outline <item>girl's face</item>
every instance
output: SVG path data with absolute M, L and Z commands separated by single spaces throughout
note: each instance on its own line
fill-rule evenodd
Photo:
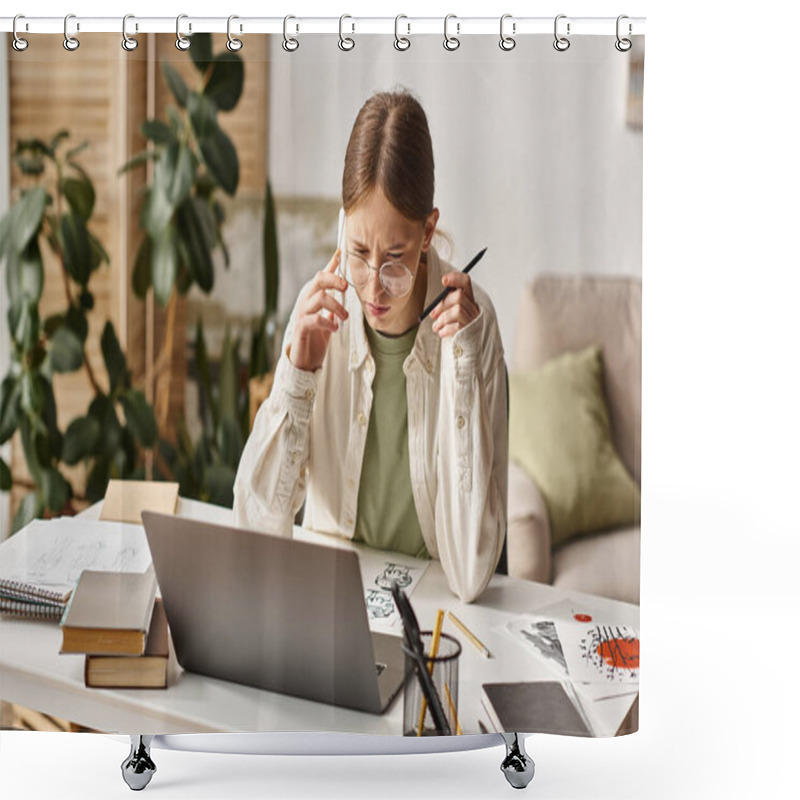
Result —
M 420 261 L 422 253 L 428 250 L 439 216 L 438 209 L 434 209 L 424 223 L 409 220 L 392 205 L 381 188 L 375 187 L 347 216 L 346 250 L 361 257 L 376 269 L 370 270 L 367 283 L 360 287 L 355 287 L 367 322 L 374 330 L 391 335 L 401 335 L 417 324 L 419 315 L 423 309 L 427 285 L 427 266 Z M 410 291 L 402 297 L 394 297 L 386 291 L 380 281 L 379 268 L 388 261 L 401 261 L 414 276 Z

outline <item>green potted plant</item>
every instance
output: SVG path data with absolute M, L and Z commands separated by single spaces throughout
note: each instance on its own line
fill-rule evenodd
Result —
M 60 131 L 48 141 L 34 137 L 17 143 L 13 162 L 30 181 L 0 222 L 0 259 L 5 259 L 6 285 L 9 300 L 8 323 L 12 346 L 12 363 L 0 386 L 0 445 L 18 431 L 31 482 L 13 478 L 9 466 L 0 459 L 0 490 L 9 491 L 15 482 L 29 489 L 14 518 L 14 532 L 37 516 L 74 513 L 75 490 L 61 468 L 84 461 L 88 470 L 85 497 L 77 499 L 95 501 L 103 496 L 109 477 L 125 478 L 141 475 L 140 450 L 154 446 L 156 439 L 155 417 L 142 392 L 132 386 L 126 360 L 110 321 L 105 322 L 100 343 L 109 386 L 106 391 L 85 355 L 89 329 L 87 316 L 95 305 L 89 282 L 97 270 L 110 259 L 90 227 L 96 196 L 90 177 L 77 159 L 85 144 L 63 151 L 69 132 Z M 78 371 L 83 367 L 94 394 L 86 414 L 73 419 L 63 433 L 58 425 L 53 384 L 54 374 Z M 42 251 L 48 246 L 60 263 L 65 305 L 64 310 L 41 319 L 40 306 L 45 279 Z

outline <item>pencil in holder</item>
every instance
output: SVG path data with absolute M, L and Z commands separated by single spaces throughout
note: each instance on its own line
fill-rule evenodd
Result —
M 454 734 L 461 729 L 458 720 L 458 690 L 459 660 L 462 648 L 460 642 L 454 637 L 445 633 L 440 634 L 436 656 L 431 657 L 433 631 L 421 631 L 420 635 L 425 655 L 425 660 L 435 691 L 439 698 L 451 730 Z M 422 736 L 439 735 L 434 720 L 422 689 L 417 670 L 417 661 L 404 643 L 405 666 L 403 732 L 405 736 Z

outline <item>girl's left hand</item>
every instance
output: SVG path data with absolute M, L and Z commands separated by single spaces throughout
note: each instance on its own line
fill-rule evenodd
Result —
M 444 287 L 454 287 L 453 291 L 448 294 L 435 308 L 431 313 L 433 321 L 432 329 L 443 338 L 452 336 L 471 322 L 478 316 L 479 310 L 473 295 L 470 275 L 457 271 L 453 271 L 443 275 L 442 282 Z

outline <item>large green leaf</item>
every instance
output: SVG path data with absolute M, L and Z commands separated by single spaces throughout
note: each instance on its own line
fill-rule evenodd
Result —
M 88 334 L 88 322 L 84 310 L 73 304 L 68 309 L 64 319 L 66 326 L 76 334 L 82 343 L 85 342 Z
M 188 92 L 188 88 L 180 73 L 167 61 L 162 61 L 162 71 L 168 87 L 178 103 L 182 107 L 186 106 Z
M 203 95 L 197 92 L 189 92 L 187 99 L 187 109 L 194 134 L 197 139 L 210 135 L 218 127 L 216 106 Z
M 90 275 L 92 263 L 92 253 L 88 233 L 83 219 L 75 211 L 62 215 L 60 227 L 62 250 L 65 269 L 75 282 L 82 286 L 86 284 Z
M 69 465 L 74 465 L 84 458 L 95 453 L 102 431 L 100 422 L 92 416 L 77 417 L 72 421 L 65 432 L 62 451 L 62 460 Z
M 60 513 L 68 501 L 72 493 L 71 488 L 65 479 L 58 470 L 50 468 L 42 472 L 42 477 L 41 490 L 45 501 L 45 505 L 51 512 Z
M 32 350 L 38 341 L 40 327 L 39 323 L 38 306 L 33 303 L 22 301 L 9 308 L 9 319 L 14 318 L 14 324 L 10 325 L 13 338 L 26 352 Z
M 229 508 L 233 507 L 233 489 L 236 472 L 230 467 L 223 464 L 213 464 L 207 468 L 205 476 L 208 496 L 208 502 Z
M 227 416 L 222 419 L 221 424 L 217 433 L 217 445 L 223 462 L 228 466 L 235 470 L 238 465 L 242 449 L 242 433 L 238 421 L 235 419 Z
M 27 155 L 17 155 L 14 160 L 19 168 L 25 175 L 32 176 L 39 176 L 43 174 L 46 167 L 46 163 L 44 159 L 41 155 L 25 156 Z
M 23 499 L 15 515 L 12 525 L 12 533 L 16 533 L 23 528 L 33 520 L 40 516 L 44 509 L 41 501 L 37 492 L 29 492 Z
M 194 175 L 194 166 L 189 148 L 184 143 L 174 142 L 168 146 L 156 165 L 155 170 L 154 182 L 162 185 L 165 196 L 173 207 L 180 205 L 190 192 Z
M 138 390 L 128 390 L 120 395 L 120 401 L 123 407 L 128 428 L 137 442 L 146 447 L 153 447 L 157 438 L 157 426 L 154 411 L 142 392 Z
M 37 372 L 29 371 L 22 372 L 21 383 L 21 392 L 20 401 L 22 410 L 26 413 L 32 416 L 41 417 L 45 409 L 45 393 L 42 386 L 41 377 Z
M 232 340 L 229 327 L 226 327 L 220 363 L 218 383 L 219 387 L 219 411 L 220 419 L 224 419 L 226 416 L 234 419 L 238 418 L 238 401 L 240 393 L 237 343 Z
M 41 186 L 36 186 L 26 192 L 16 206 L 13 224 L 13 228 L 10 232 L 16 252 L 21 253 L 26 247 L 33 236 L 40 228 L 47 199 L 46 190 Z
M 104 395 L 97 395 L 90 405 L 88 414 L 99 422 L 101 430 L 101 435 L 98 441 L 98 447 L 101 457 L 110 458 L 120 446 L 122 439 L 122 428 L 113 405 L 108 396 Z
M 14 248 L 10 246 L 12 242 L 12 233 L 14 229 L 14 222 L 16 215 L 15 206 L 12 206 L 0 219 L 0 261 L 4 258 L 7 252 L 12 251 Z
M 141 151 L 133 156 L 119 169 L 117 174 L 120 175 L 125 172 L 145 164 L 151 159 L 158 159 L 158 151 L 150 149 L 152 150 Z
M 211 61 L 213 60 L 211 34 L 204 32 L 198 32 L 189 37 L 191 40 L 190 52 L 192 61 L 197 69 L 201 74 L 205 74 Z
M 129 385 L 129 379 L 126 360 L 111 322 L 106 321 L 101 338 L 101 349 L 108 374 L 111 395 Z
M 79 336 L 72 330 L 65 325 L 58 328 L 50 339 L 49 344 L 50 357 L 53 370 L 60 373 L 66 373 L 74 371 L 81 367 L 83 363 L 83 343 Z
M 91 502 L 96 502 L 104 498 L 109 479 L 110 463 L 110 458 L 104 457 L 95 460 L 87 478 L 86 489 L 86 493 L 87 499 Z
M 264 310 L 267 316 L 273 316 L 277 313 L 279 284 L 279 269 L 276 212 L 270 182 L 266 182 L 265 213 L 263 227 L 263 257 L 265 300 Z
M 79 215 L 84 221 L 88 221 L 92 214 L 95 202 L 95 191 L 91 181 L 69 177 L 64 177 L 61 182 L 60 187 L 63 194 L 73 211 Z
M 5 443 L 13 434 L 17 427 L 19 418 L 20 398 L 21 388 L 19 379 L 8 373 L 0 384 L 0 444 Z
M 91 232 L 87 231 L 90 246 L 91 256 L 91 270 L 93 271 L 103 263 L 110 264 L 110 258 L 107 252 L 100 242 Z
M 174 137 L 169 127 L 163 121 L 155 119 L 150 119 L 142 123 L 141 128 L 141 132 L 144 137 L 151 140 L 156 144 L 168 145 L 174 141 Z
M 44 284 L 44 268 L 41 253 L 37 239 L 33 237 L 22 253 L 10 252 L 6 260 L 6 286 L 11 303 L 20 302 L 30 302 L 38 304 L 41 297 Z
M 155 237 L 162 233 L 169 224 L 175 210 L 166 193 L 166 188 L 161 180 L 153 183 L 147 192 L 141 213 L 141 223 L 151 237 Z
M 43 470 L 49 466 L 49 462 L 47 458 L 42 457 L 43 448 L 38 441 L 44 438 L 42 433 L 34 429 L 27 417 L 23 415 L 20 420 L 20 437 L 25 458 L 26 465 L 31 476 L 37 485 L 41 485 L 41 478 Z
M 213 288 L 214 278 L 214 270 L 211 252 L 216 235 L 213 216 L 207 202 L 201 198 L 193 197 L 186 200 L 180 207 L 177 214 L 178 232 L 185 249 L 192 275 L 202 290 L 207 293 Z
M 224 52 L 215 57 L 212 70 L 204 91 L 205 95 L 213 101 L 220 110 L 229 111 L 236 106 L 242 94 L 244 82 L 244 66 L 242 60 L 236 53 Z
M 152 246 L 152 258 L 151 262 L 152 280 L 156 300 L 163 306 L 167 304 L 174 287 L 177 273 L 178 259 L 175 230 L 171 224 L 153 239 Z
M 151 241 L 149 236 L 145 234 L 142 239 L 136 258 L 132 278 L 132 283 L 135 293 L 140 299 L 144 299 L 151 284 L 151 260 L 152 256 L 151 247 Z
M 200 148 L 207 168 L 223 190 L 229 195 L 234 195 L 238 187 L 239 175 L 239 163 L 237 153 L 232 141 L 220 128 L 216 127 L 206 136 L 200 138 Z
M 203 330 L 202 318 L 199 318 L 196 327 L 195 350 L 195 357 L 200 383 L 201 392 L 203 393 L 204 399 L 210 410 L 213 429 L 216 429 L 218 422 L 218 408 L 217 403 L 212 391 L 209 365 L 206 345 Z
M 5 461 L 0 457 L 0 491 L 9 491 L 12 487 L 12 476 L 9 468 Z

